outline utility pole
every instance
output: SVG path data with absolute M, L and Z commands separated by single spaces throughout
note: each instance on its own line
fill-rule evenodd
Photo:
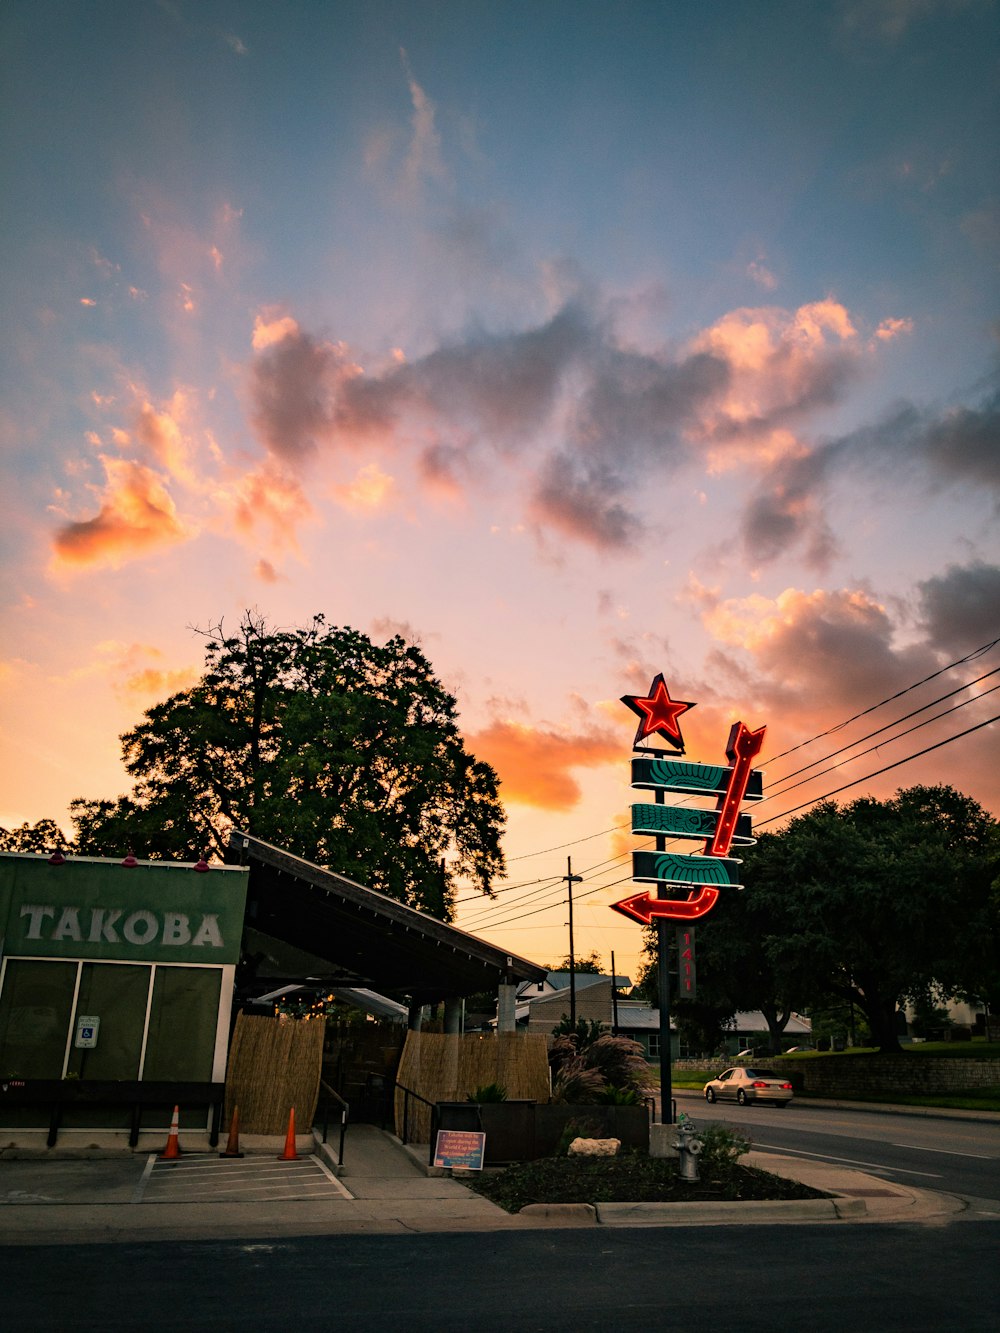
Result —
M 576 995 L 575 972 L 574 924 L 573 915 L 573 884 L 582 882 L 582 876 L 573 876 L 571 864 L 571 857 L 567 856 L 567 874 L 563 877 L 568 885 L 569 931 L 570 992 L 570 1022 L 574 1029 L 576 1025 Z
M 618 1000 L 616 982 L 615 953 L 612 949 L 611 954 L 612 984 L 612 1036 L 618 1036 Z
M 669 924 L 666 918 L 658 917 L 656 921 L 659 1027 L 661 1105 L 661 1121 L 665 1124 L 673 1123 L 672 1088 L 672 1055 L 670 1025 Z M 661 899 L 668 897 L 668 885 L 661 881 L 657 886 L 657 897 Z M 656 839 L 656 848 L 660 853 L 666 849 L 666 838 L 658 835 Z M 656 804 L 664 804 L 664 792 L 658 788 L 655 793 Z

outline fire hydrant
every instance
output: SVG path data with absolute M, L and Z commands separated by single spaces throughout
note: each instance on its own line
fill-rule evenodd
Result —
M 680 1178 L 685 1181 L 696 1182 L 700 1180 L 697 1159 L 703 1148 L 702 1140 L 697 1136 L 697 1131 L 693 1121 L 684 1117 L 679 1122 L 677 1127 L 678 1137 L 674 1145 L 678 1152 Z

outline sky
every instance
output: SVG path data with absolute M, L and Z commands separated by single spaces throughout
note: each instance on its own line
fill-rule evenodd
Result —
M 566 858 L 576 875 L 575 950 L 635 973 L 642 931 L 607 906 L 630 893 L 629 762 L 636 718 L 621 702 L 662 672 L 673 697 L 696 703 L 682 718 L 688 758 L 720 764 L 732 721 L 768 727 L 757 825 L 772 828 L 819 798 L 885 797 L 915 782 L 948 782 L 1000 813 L 1000 647 L 998 284 L 1000 189 L 996 172 L 998 7 L 994 0 L 703 0 L 489 0 L 231 0 L 9 0 L 0 15 L 2 521 L 0 525 L 0 826 L 66 816 L 70 800 L 127 791 L 118 738 L 150 706 L 198 679 L 206 628 L 254 609 L 278 627 L 328 622 L 418 642 L 457 699 L 468 748 L 497 767 L 507 816 L 508 878 L 492 904 L 462 891 L 457 923 L 540 963 L 567 954 Z

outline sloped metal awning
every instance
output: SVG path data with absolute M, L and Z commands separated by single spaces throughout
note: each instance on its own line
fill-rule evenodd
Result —
M 546 969 L 381 894 L 240 831 L 230 834 L 230 858 L 249 866 L 246 924 L 248 937 L 274 942 L 278 954 L 285 945 L 314 961 L 309 975 L 322 975 L 318 965 L 326 964 L 325 974 L 396 999 L 425 1004 L 497 989 L 499 984 L 544 979 Z

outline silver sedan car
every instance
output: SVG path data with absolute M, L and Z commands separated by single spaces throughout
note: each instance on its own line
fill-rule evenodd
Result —
M 793 1096 L 793 1085 L 783 1076 L 771 1070 L 754 1067 L 734 1067 L 727 1070 L 706 1084 L 703 1091 L 706 1101 L 713 1103 L 719 1100 L 735 1100 L 740 1106 L 753 1102 L 765 1102 L 781 1107 L 786 1106 Z

